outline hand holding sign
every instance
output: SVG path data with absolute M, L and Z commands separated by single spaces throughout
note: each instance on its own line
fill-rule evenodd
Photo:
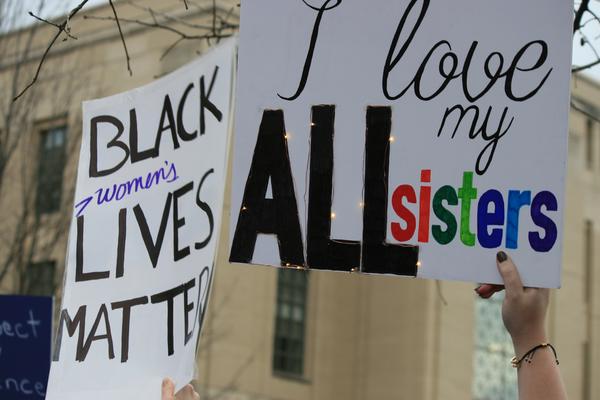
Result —
M 526 400 L 546 399 L 551 400 L 566 400 L 567 396 L 558 366 L 558 361 L 556 350 L 547 343 L 547 337 L 545 331 L 545 321 L 549 300 L 549 289 L 524 287 L 519 272 L 512 259 L 501 250 L 497 255 L 496 260 L 498 269 L 502 277 L 504 285 L 482 285 L 475 290 L 482 298 L 489 298 L 494 292 L 505 288 L 506 292 L 502 307 L 502 316 L 504 324 L 513 341 L 515 356 L 513 363 L 518 369 L 519 399 Z
M 183 388 L 175 395 L 175 383 L 169 378 L 165 378 L 162 383 L 161 392 L 161 400 L 200 400 L 200 396 L 194 389 L 192 385 L 188 384 Z

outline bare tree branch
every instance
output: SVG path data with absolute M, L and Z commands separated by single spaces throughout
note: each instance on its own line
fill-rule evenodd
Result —
M 159 12 L 148 7 L 141 6 L 133 1 L 127 3 L 132 7 L 148 13 L 154 16 L 158 16 L 166 21 L 174 22 L 185 26 L 194 29 L 205 30 L 209 31 L 212 30 L 212 26 L 208 25 L 204 25 L 192 23 L 182 18 L 164 13 Z M 231 27 L 237 27 L 237 25 L 231 25 Z
M 585 12 L 589 10 L 589 4 L 590 0 L 582 0 L 582 1 L 576 10 L 573 25 L 573 34 L 575 34 L 580 28 L 582 24 L 582 19 L 585 13 Z
M 121 27 L 118 15 L 113 3 L 113 0 L 109 0 L 109 3 L 113 12 L 114 18 L 116 22 L 121 40 L 123 45 L 126 58 L 127 69 L 131 77 L 133 74 L 130 64 L 130 58 L 125 40 Z
M 70 28 L 68 28 L 70 19 L 78 13 L 85 5 L 89 0 L 83 0 L 74 8 L 73 8 L 66 18 L 61 24 L 48 23 L 52 26 L 56 27 L 57 31 L 50 41 L 40 60 L 34 76 L 30 82 L 18 95 L 13 98 L 13 101 L 15 101 L 21 97 L 24 93 L 36 83 L 43 65 L 46 59 L 46 58 L 56 41 L 60 36 L 64 32 L 70 36 Z M 38 18 L 36 19 L 43 20 Z
M 160 60 L 163 60 L 166 55 L 170 53 L 181 41 L 185 40 L 185 38 L 181 37 L 178 39 L 169 46 L 162 54 L 160 58 Z
M 150 8 L 141 6 L 132 1 L 128 3 L 133 7 L 141 10 L 147 12 L 152 20 L 152 22 L 136 19 L 123 18 L 119 17 L 119 21 L 135 24 L 146 27 L 165 30 L 179 36 L 163 53 L 159 59 L 162 59 L 184 40 L 217 39 L 217 40 L 231 36 L 233 30 L 237 29 L 238 25 L 227 22 L 223 22 L 218 16 L 218 8 L 216 5 L 216 0 L 213 0 L 213 8 L 211 9 L 212 17 L 212 22 L 210 26 L 190 23 L 181 18 L 158 12 Z M 199 34 L 191 34 L 167 24 L 167 22 L 174 22 L 193 29 L 207 31 Z M 113 16 L 84 16 L 84 19 L 116 21 L 117 17 Z M 233 14 L 233 8 L 227 13 L 227 19 Z M 227 33 L 222 32 L 227 31 Z
M 582 71 L 588 69 L 597 65 L 600 65 L 600 59 L 599 59 L 595 61 L 581 66 L 577 66 L 572 68 L 572 72 L 574 73 Z
M 32 17 L 40 21 L 53 26 L 57 28 L 57 29 L 61 29 L 61 27 L 57 24 L 54 23 L 50 21 L 40 17 L 34 14 L 33 12 L 29 11 L 28 14 Z
M 577 4 L 574 10 L 573 33 L 574 36 L 578 34 L 582 37 L 580 41 L 581 46 L 588 46 L 590 50 L 595 55 L 595 60 L 582 65 L 572 67 L 571 71 L 574 73 L 588 69 L 600 64 L 600 56 L 594 44 L 587 35 L 584 29 L 590 22 L 596 22 L 600 23 L 600 19 L 596 13 L 591 8 L 591 0 L 581 0 L 581 3 Z M 592 17 L 585 21 L 583 20 L 587 13 Z M 596 36 L 595 40 L 598 40 Z

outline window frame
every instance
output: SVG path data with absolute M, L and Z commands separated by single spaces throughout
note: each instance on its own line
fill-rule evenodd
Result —
M 271 365 L 273 374 L 279 377 L 304 380 L 306 372 L 307 330 L 308 294 L 309 279 L 308 270 L 300 270 L 288 268 L 280 268 L 277 272 L 277 281 L 272 353 Z
M 35 207 L 35 211 L 37 215 L 51 214 L 60 211 L 63 199 L 64 173 L 66 166 L 68 135 L 68 126 L 65 122 L 61 121 L 53 124 L 45 124 L 38 129 L 38 159 L 36 175 Z M 47 147 L 48 140 L 55 142 L 57 137 L 56 132 L 60 132 L 62 137 L 59 143 L 52 143 L 51 147 Z M 49 191 L 48 186 L 52 186 L 52 191 Z M 50 179 L 51 183 L 46 182 Z
M 27 265 L 27 269 L 25 277 L 25 283 L 23 286 L 23 293 L 32 296 L 53 296 L 57 288 L 56 281 L 56 276 L 57 264 L 56 260 L 49 259 L 35 262 L 32 262 Z M 40 281 L 35 280 L 31 280 L 31 277 L 37 275 L 35 269 L 39 268 L 50 268 L 49 277 L 50 277 L 49 286 L 45 285 L 40 285 Z M 37 290 L 33 290 L 35 285 Z M 49 282 L 47 280 L 41 283 Z M 42 290 L 38 290 L 41 286 Z

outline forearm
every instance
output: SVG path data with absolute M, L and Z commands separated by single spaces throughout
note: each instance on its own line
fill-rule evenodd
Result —
M 567 400 L 566 392 L 554 354 L 550 347 L 545 347 L 536 350 L 529 362 L 524 359 L 520 364 L 518 370 L 518 378 L 519 400 Z M 545 338 L 536 342 L 528 339 L 527 343 L 515 343 L 515 352 L 519 357 L 538 344 L 545 342 Z

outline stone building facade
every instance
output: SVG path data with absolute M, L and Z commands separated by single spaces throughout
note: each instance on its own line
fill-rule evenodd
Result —
M 484 302 L 476 298 L 471 284 L 371 276 L 317 271 L 311 272 L 228 264 L 227 252 L 229 213 L 228 185 L 214 286 L 198 354 L 197 387 L 205 399 L 236 399 L 387 400 L 516 399 L 516 376 L 509 363 L 512 349 L 500 322 L 500 300 Z M 85 15 L 111 16 L 109 6 L 86 10 L 70 22 L 78 39 L 58 44 L 45 63 L 38 83 L 11 110 L 9 102 L 15 86 L 23 87 L 31 76 L 54 28 L 40 24 L 0 36 L 0 81 L 3 118 L 0 130 L 6 132 L 6 122 L 12 123 L 11 143 L 16 143 L 0 182 L 0 215 L 2 238 L 0 245 L 0 293 L 54 294 L 59 305 L 67 239 L 65 225 L 71 214 L 81 123 L 80 105 L 82 100 L 106 96 L 140 86 L 189 61 L 207 48 L 207 40 L 185 40 L 163 56 L 178 36 L 166 29 L 144 26 L 127 20 L 152 22 L 145 9 L 117 2 L 131 59 L 132 77 L 127 71 L 122 44 L 114 22 L 81 18 Z M 548 321 L 549 338 L 557 347 L 570 399 L 592 400 L 600 396 L 600 340 L 600 195 L 600 84 L 584 76 L 573 76 L 564 245 L 563 288 L 553 292 Z M 147 0 L 143 5 L 154 9 L 159 23 L 191 32 L 214 23 L 209 0 L 186 11 L 180 1 Z M 219 1 L 219 19 L 237 24 L 237 2 Z

